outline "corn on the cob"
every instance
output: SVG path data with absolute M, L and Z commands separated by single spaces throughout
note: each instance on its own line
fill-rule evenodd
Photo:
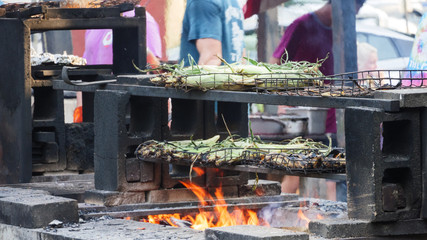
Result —
M 245 160 L 248 158 L 253 159 L 258 159 L 260 163 L 266 163 L 282 167 L 314 168 L 319 166 L 323 160 L 331 151 L 331 146 L 327 146 L 320 142 L 316 142 L 312 140 L 298 137 L 286 142 L 280 143 L 265 143 L 253 137 L 249 138 L 243 138 L 229 137 L 223 141 L 219 141 L 219 135 L 206 140 L 190 140 L 163 142 L 150 141 L 143 144 L 137 149 L 137 155 L 144 157 L 164 158 L 170 161 L 177 160 L 187 160 L 196 161 L 201 160 L 205 163 L 212 163 L 216 165 L 231 164 Z
M 215 89 L 228 90 L 247 90 L 254 87 L 266 87 L 286 89 L 288 87 L 298 88 L 310 85 L 320 85 L 321 81 L 322 73 L 318 70 L 323 62 L 322 60 L 317 63 L 287 61 L 279 65 L 275 64 L 259 63 L 246 57 L 248 64 L 236 63 L 230 64 L 223 61 L 225 65 L 217 66 L 206 65 L 202 66 L 195 64 L 191 57 L 189 57 L 192 65 L 187 67 L 183 67 L 183 63 L 172 65 L 164 64 L 155 69 L 142 70 L 135 67 L 142 72 L 157 70 L 162 70 L 166 72 L 150 80 L 153 84 L 171 87 L 180 87 L 205 90 Z

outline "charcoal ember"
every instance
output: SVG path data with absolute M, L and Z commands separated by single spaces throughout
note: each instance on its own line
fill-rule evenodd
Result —
M 51 221 L 48 225 L 49 227 L 54 228 L 62 228 L 63 226 L 63 222 L 58 220 L 55 220 Z
M 31 64 L 32 66 L 45 65 L 53 64 L 62 65 L 74 65 L 79 66 L 86 65 L 86 59 L 73 55 L 69 55 L 65 52 L 62 54 L 58 54 L 44 53 L 38 54 L 34 51 L 32 49 L 31 54 Z
M 192 225 L 192 223 L 188 221 L 183 220 L 172 217 L 170 217 L 171 222 L 179 227 L 190 228 Z
M 92 8 L 109 7 L 113 7 L 122 4 L 131 4 L 135 5 L 139 4 L 140 0 L 68 0 L 64 1 L 61 1 L 61 7 L 66 8 Z
M 328 157 L 335 158 L 340 158 L 345 159 L 345 154 L 343 150 L 344 149 L 334 149 L 329 153 Z
M 19 11 L 22 9 L 28 9 L 30 8 L 44 6 L 52 8 L 55 7 L 60 7 L 60 2 L 56 1 L 45 1 L 47 2 L 43 2 L 25 3 L 10 3 L 2 5 L 0 7 L 6 10 L 6 12 L 14 12 Z
M 91 0 L 93 1 L 85 0 L 64 0 L 66 1 L 61 1 L 61 8 L 98 8 L 101 1 L 97 0 Z
M 102 7 L 110 7 L 126 3 L 130 3 L 135 5 L 139 4 L 140 1 L 138 0 L 103 0 L 105 1 L 101 1 L 99 5 Z

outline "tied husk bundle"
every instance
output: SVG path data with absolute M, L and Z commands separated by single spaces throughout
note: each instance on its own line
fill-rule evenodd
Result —
M 193 164 L 196 162 L 206 166 L 212 165 L 216 166 L 237 164 L 241 163 L 255 165 L 259 165 L 276 168 L 295 169 L 304 169 L 321 168 L 325 159 L 331 154 L 332 150 L 331 145 L 327 146 L 322 143 L 300 137 L 290 140 L 277 143 L 266 143 L 255 137 L 242 138 L 234 136 L 230 136 L 220 142 L 219 134 L 209 139 L 201 140 L 165 141 L 163 142 L 151 140 L 140 145 L 136 151 L 137 158 L 150 158 L 163 159 L 169 162 L 180 161 L 186 161 Z M 337 167 L 344 163 L 344 155 L 341 153 L 331 156 L 342 162 L 337 164 L 328 166 Z
M 158 68 L 143 70 L 139 69 L 135 66 L 140 72 L 157 71 L 162 71 L 164 72 L 150 79 L 153 84 L 168 87 L 174 87 L 187 89 L 212 90 L 230 90 L 241 91 L 254 89 L 255 87 L 266 88 L 285 89 L 290 87 L 295 88 L 300 88 L 311 85 L 321 85 L 323 81 L 319 80 L 324 76 L 319 70 L 319 68 L 326 58 L 318 61 L 317 63 L 312 63 L 304 61 L 297 62 L 293 61 L 284 61 L 281 65 L 264 63 L 259 62 L 245 57 L 246 63 L 235 63 L 229 64 L 224 59 L 220 58 L 224 65 L 219 66 L 205 65 L 198 65 L 190 55 L 189 57 L 191 65 L 185 68 L 183 60 L 180 64 L 161 64 Z

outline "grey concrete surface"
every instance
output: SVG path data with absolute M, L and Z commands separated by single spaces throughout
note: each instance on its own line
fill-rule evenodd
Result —
M 206 240 L 226 240 L 230 239 L 237 240 L 300 240 L 309 240 L 309 235 L 306 233 L 280 229 L 260 226 L 248 225 L 238 225 L 240 226 L 220 227 L 214 228 L 210 228 L 205 230 L 205 236 Z
M 0 224 L 0 240 L 22 239 L 53 240 L 59 239 L 62 240 L 92 240 L 96 239 L 109 240 L 143 240 L 161 240 L 165 239 L 172 240 L 184 239 L 191 240 L 199 240 L 204 239 L 204 232 L 195 230 L 188 228 L 177 228 L 135 221 L 119 219 L 112 219 L 102 218 L 95 221 L 83 222 L 76 224 L 69 224 L 59 228 L 50 228 L 28 229 L 4 224 Z
M 2 223 L 29 228 L 39 228 L 47 225 L 54 220 L 59 220 L 65 222 L 78 222 L 78 205 L 77 200 L 43 194 L 21 195 L 17 194 L 17 195 L 0 198 L 0 223 Z

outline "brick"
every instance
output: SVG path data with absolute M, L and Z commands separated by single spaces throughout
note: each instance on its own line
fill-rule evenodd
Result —
M 153 190 L 148 192 L 147 198 L 147 202 L 154 203 L 162 203 L 173 202 L 194 201 L 198 201 L 198 199 L 196 196 L 190 189 L 183 188 L 181 189 L 175 189 L 157 190 Z M 206 188 L 202 188 L 205 189 L 206 191 Z
M 33 158 L 32 172 L 46 172 L 61 171 L 65 170 L 67 166 L 66 151 L 66 136 L 64 120 L 64 96 L 63 91 L 59 91 L 46 87 L 38 87 L 33 88 L 34 92 L 35 105 L 34 109 L 32 126 L 33 126 L 32 136 L 34 137 L 33 142 L 33 150 L 37 149 L 41 154 L 35 162 Z M 43 109 L 39 106 L 44 106 Z
M 249 180 L 248 184 L 239 186 L 238 190 L 239 192 L 239 197 L 256 196 L 269 196 L 280 195 L 281 193 L 281 185 L 279 182 L 273 181 L 263 180 L 259 180 L 257 183 L 253 180 Z M 256 187 L 254 191 L 254 186 L 256 186 Z
M 309 235 L 305 233 L 300 232 L 296 232 L 288 230 L 279 229 L 260 226 L 246 225 L 238 225 L 240 226 L 221 227 L 213 228 L 209 228 L 205 230 L 205 236 L 206 240 L 224 240 L 228 239 L 239 240 L 279 240 L 283 239 L 290 240 L 309 240 Z
M 3 198 L 0 198 L 0 222 L 3 223 L 18 226 L 29 228 L 38 228 L 46 226 L 53 220 L 58 220 L 64 222 L 78 222 L 79 217 L 78 214 L 78 206 L 76 200 L 48 195 L 36 194 L 38 195 L 11 196 Z
M 421 162 L 421 138 L 420 111 L 416 109 L 403 109 L 399 112 L 384 112 L 382 109 L 354 107 L 346 109 L 345 122 L 350 124 L 345 124 L 346 145 L 348 200 L 348 218 L 367 220 L 374 222 L 381 222 L 414 219 L 419 218 L 421 210 L 422 194 Z M 388 184 L 395 184 L 404 187 L 399 192 L 395 202 L 396 206 L 392 206 L 387 194 L 383 195 L 383 187 Z M 386 204 L 384 207 L 384 199 Z
M 133 204 L 144 203 L 146 200 L 146 192 L 121 192 L 113 191 L 95 190 L 85 191 L 85 196 L 84 202 L 90 204 L 102 205 L 107 206 L 116 206 L 120 205 Z
M 224 198 L 229 198 L 238 197 L 238 186 L 224 186 L 221 188 Z M 215 191 L 218 189 L 214 187 L 210 188 L 208 188 L 208 191 L 210 195 L 215 197 Z
M 383 211 L 388 212 L 393 212 L 398 210 L 399 209 L 403 209 L 406 205 L 406 201 L 404 197 L 403 187 L 402 186 L 397 184 L 388 183 L 382 186 L 383 210 Z
M 93 123 L 83 122 L 85 123 L 79 123 L 65 124 L 66 134 L 66 144 L 65 148 L 67 160 L 67 170 L 72 170 L 76 171 L 81 170 L 92 170 L 93 172 L 94 166 L 94 127 Z
M 126 159 L 126 165 L 125 169 L 126 173 L 126 181 L 129 182 L 137 182 L 141 180 L 141 174 L 140 161 L 137 159 Z
M 156 181 L 156 177 L 160 180 L 160 176 L 155 176 L 155 174 L 158 174 L 158 172 L 155 172 L 156 165 L 154 163 L 146 162 L 141 162 L 139 166 L 141 175 L 141 182 L 144 183 L 154 182 Z
M 360 237 L 369 236 L 369 221 L 358 220 L 344 219 L 340 218 L 338 219 L 334 219 L 312 220 L 309 224 L 309 232 L 325 238 L 341 238 Z
M 167 101 L 146 97 L 131 96 L 128 92 L 122 91 L 97 90 L 95 94 L 94 130 L 95 132 L 95 153 L 94 157 L 95 167 L 95 172 L 100 173 L 95 175 L 95 187 L 99 190 L 128 192 L 145 191 L 159 189 L 161 181 L 161 165 L 156 163 L 140 163 L 140 169 L 135 171 L 129 172 L 132 167 L 138 164 L 135 159 L 134 152 L 138 145 L 147 140 L 153 139 L 160 140 L 162 135 L 162 127 L 166 125 L 167 121 L 164 117 L 163 112 L 167 111 L 163 102 Z M 128 114 L 127 109 L 130 109 L 130 119 L 127 119 Z M 108 127 L 108 131 L 104 130 Z
M 162 181 L 161 183 L 162 187 L 166 189 L 173 188 L 177 185 L 178 185 L 182 184 L 178 181 L 190 181 L 189 176 L 190 166 L 174 165 L 173 166 L 173 171 L 175 171 L 179 173 L 180 174 L 172 174 L 169 169 L 169 163 L 163 163 L 162 166 Z M 202 187 L 206 186 L 205 185 L 205 175 L 197 176 L 193 170 L 192 172 L 192 176 L 191 181 L 192 183 Z
M 409 89 L 396 89 L 389 91 L 375 91 L 375 98 L 384 99 L 399 100 L 400 104 L 400 107 L 405 108 L 426 107 L 427 97 L 426 93 L 426 89 L 420 88 L 411 88 Z
M 220 170 L 216 168 L 207 168 L 206 175 L 206 186 L 209 187 L 228 186 L 242 185 L 246 185 L 248 182 L 249 174 L 246 172 L 229 171 L 225 170 Z

